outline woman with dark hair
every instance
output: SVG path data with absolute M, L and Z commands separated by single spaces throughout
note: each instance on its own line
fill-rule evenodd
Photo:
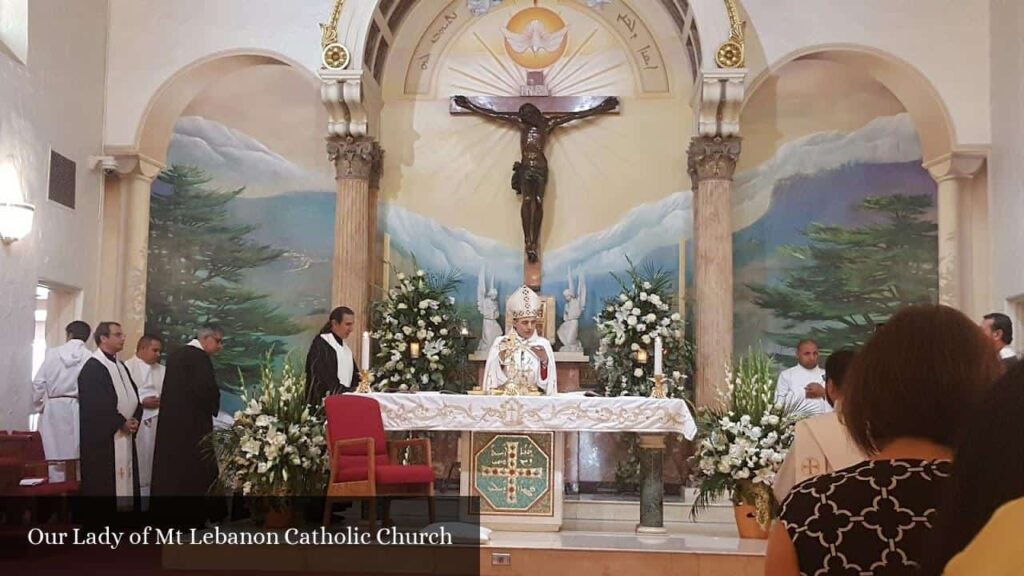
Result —
M 352 332 L 355 320 L 353 310 L 344 306 L 339 306 L 330 313 L 328 321 L 322 328 L 319 335 L 314 338 L 307 355 L 305 369 L 307 403 L 312 407 L 320 406 L 326 396 L 355 389 L 359 381 L 359 373 L 352 351 L 344 341 Z
M 1020 421 L 1024 410 L 1024 363 L 1018 363 L 998 381 L 969 421 L 956 450 L 950 489 L 940 515 L 932 574 L 939 574 L 945 564 L 945 574 L 952 576 L 979 574 L 998 576 L 1024 574 L 1024 555 L 1020 550 L 1021 528 L 1024 524 L 1024 424 Z
M 781 520 L 771 528 L 766 565 L 767 575 L 878 573 L 916 574 L 926 557 L 925 547 L 936 518 L 936 510 L 952 470 L 953 446 L 969 416 L 1002 369 L 979 327 L 957 310 L 945 306 L 927 305 L 903 308 L 881 327 L 853 360 L 844 386 L 841 417 L 853 440 L 869 458 L 861 463 L 807 480 L 795 486 L 782 505 Z

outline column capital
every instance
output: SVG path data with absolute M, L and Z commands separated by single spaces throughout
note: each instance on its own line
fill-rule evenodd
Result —
M 694 108 L 698 111 L 696 133 L 700 136 L 720 136 L 727 137 L 739 135 L 739 119 L 745 92 L 745 78 L 748 70 L 742 67 L 734 69 L 711 69 L 701 70 L 698 79 L 699 90 L 695 91 L 695 95 L 698 99 Z
M 978 172 L 987 158 L 987 152 L 980 150 L 963 150 L 961 151 L 954 151 L 925 162 L 922 165 L 930 174 L 936 182 L 941 182 L 954 179 L 971 179 Z
M 688 151 L 688 171 L 690 175 L 692 188 L 695 192 L 699 182 L 703 180 L 732 180 L 741 149 L 741 138 L 736 136 L 727 137 L 717 136 L 699 136 L 691 139 Z
M 115 174 L 122 176 L 136 177 L 147 181 L 152 182 L 166 166 L 161 162 L 138 152 L 117 152 L 109 156 L 99 158 L 99 162 L 106 174 Z
M 349 136 L 364 137 L 368 134 L 368 116 L 364 103 L 364 71 L 357 69 L 334 70 L 324 68 L 319 73 L 321 80 L 321 100 L 327 109 L 329 115 L 327 130 L 328 138 Z
M 336 172 L 336 179 L 345 179 L 368 180 L 370 188 L 378 188 L 382 164 L 383 150 L 373 138 L 347 136 L 343 138 L 330 138 L 327 142 L 327 153 L 330 161 L 334 163 Z

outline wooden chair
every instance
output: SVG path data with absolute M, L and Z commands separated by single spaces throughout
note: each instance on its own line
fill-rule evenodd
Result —
M 329 396 L 325 400 L 325 409 L 330 468 L 323 520 L 324 527 L 330 525 L 333 504 L 341 499 L 364 498 L 371 500 L 368 512 L 369 531 L 375 531 L 376 510 L 372 500 L 380 497 L 396 497 L 427 496 L 430 523 L 434 523 L 434 475 L 432 466 L 430 440 L 425 438 L 394 441 L 386 441 L 379 403 L 372 398 L 351 394 Z M 408 447 L 419 447 L 425 463 L 404 465 L 400 464 L 399 450 Z

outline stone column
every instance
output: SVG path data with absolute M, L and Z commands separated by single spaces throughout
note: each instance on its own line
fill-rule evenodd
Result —
M 640 522 L 635 531 L 639 534 L 665 534 L 663 506 L 664 502 L 663 466 L 665 448 L 665 434 L 638 434 L 639 439 L 640 461 Z
M 971 180 L 981 167 L 985 159 L 983 154 L 975 152 L 954 152 L 923 164 L 938 184 L 937 205 L 939 273 L 939 303 L 963 310 L 966 304 L 965 291 L 970 282 L 970 276 L 966 272 L 963 254 L 967 249 L 969 239 L 962 229 L 961 224 Z
M 377 187 L 383 151 L 375 140 L 368 137 L 345 136 L 328 140 L 327 148 L 328 156 L 335 166 L 336 176 L 337 201 L 335 219 L 335 246 L 333 262 L 332 306 L 344 305 L 354 309 L 356 317 L 355 335 L 347 342 L 358 359 L 361 353 L 361 335 L 369 324 L 370 283 L 372 276 L 371 266 L 372 236 L 375 227 L 370 218 L 370 189 Z
M 124 154 L 115 156 L 116 168 L 106 178 L 115 180 L 107 189 L 107 193 L 117 192 L 116 202 L 120 208 L 117 214 L 104 215 L 104 234 L 113 230 L 117 240 L 113 245 L 121 252 L 117 255 L 117 271 L 110 294 L 114 297 L 113 317 L 99 319 L 119 321 L 126 336 L 124 358 L 130 357 L 134 353 L 137 342 L 145 331 L 146 297 L 148 273 L 148 250 L 151 184 L 165 165 L 141 154 Z M 108 221 L 109 215 L 117 222 Z
M 733 275 L 732 252 L 732 178 L 740 151 L 740 137 L 705 136 L 692 139 L 688 153 L 690 175 L 694 190 L 693 199 L 695 276 L 696 401 L 699 406 L 707 406 L 717 401 L 718 391 L 724 387 L 727 365 L 731 359 L 733 347 Z

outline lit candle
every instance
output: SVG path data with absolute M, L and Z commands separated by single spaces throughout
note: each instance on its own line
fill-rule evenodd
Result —
M 361 362 L 360 364 L 361 370 L 368 371 L 369 369 L 370 347 L 370 339 L 369 332 L 364 331 L 362 335 L 361 350 Z
M 463 336 L 467 336 L 469 335 L 469 331 L 467 327 L 462 327 L 460 331 L 460 334 Z
M 660 336 L 655 339 L 654 369 L 654 374 L 658 375 L 663 373 L 663 366 L 662 364 L 663 358 L 662 341 Z
M 415 359 L 420 357 L 420 342 L 414 341 L 409 343 L 410 356 Z
M 640 364 L 646 364 L 648 360 L 648 354 L 646 350 L 642 348 L 636 351 L 636 361 Z

